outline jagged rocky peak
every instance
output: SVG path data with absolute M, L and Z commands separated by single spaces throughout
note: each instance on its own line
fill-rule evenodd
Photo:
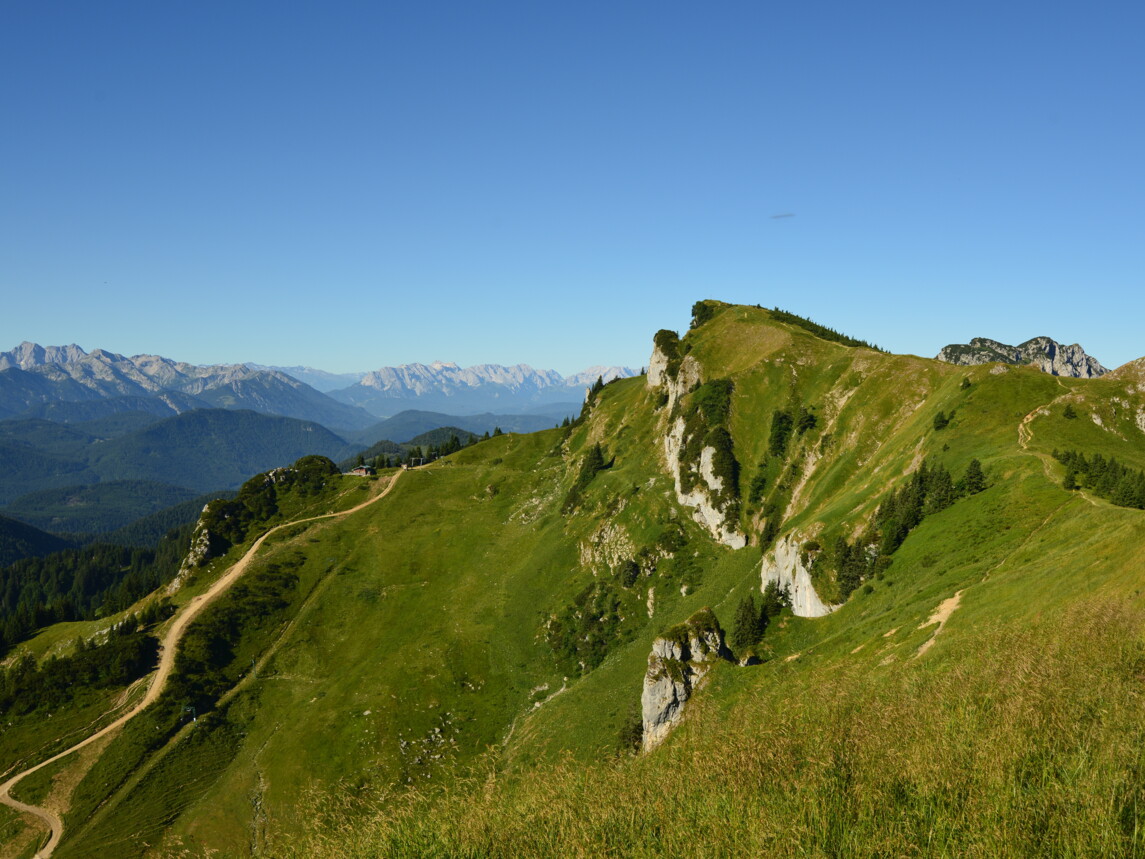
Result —
M 973 338 L 969 344 L 951 344 L 944 347 L 936 357 L 940 361 L 960 365 L 975 365 L 997 362 L 1019 365 L 1032 365 L 1051 375 L 1087 378 L 1100 376 L 1109 371 L 1078 344 L 1065 345 L 1045 336 L 1039 336 L 1014 346 L 986 338 Z
M 647 752 L 660 744 L 682 717 L 684 705 L 716 661 L 733 659 L 724 641 L 724 632 L 711 608 L 704 608 L 694 614 L 685 622 L 671 628 L 655 639 L 650 655 L 641 698 L 642 712 L 643 748 Z
M 44 347 L 32 342 L 24 341 L 9 352 L 0 352 L 0 370 L 16 367 L 25 370 L 47 364 L 72 363 L 78 361 L 88 354 L 76 344 L 58 347 L 54 346 Z

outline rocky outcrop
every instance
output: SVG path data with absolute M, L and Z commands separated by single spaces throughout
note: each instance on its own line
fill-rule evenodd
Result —
M 743 548 L 747 542 L 746 537 L 728 522 L 727 505 L 719 502 L 723 488 L 723 481 L 715 473 L 713 466 L 716 449 L 709 446 L 701 449 L 698 463 L 681 463 L 681 454 L 688 440 L 686 436 L 687 426 L 683 417 L 678 415 L 671 419 L 663 441 L 665 455 L 669 471 L 673 478 L 678 503 L 693 509 L 693 518 L 707 529 L 719 541 L 735 549 Z M 649 364 L 646 383 L 649 388 L 662 390 L 667 394 L 666 413 L 673 416 L 679 399 L 701 384 L 700 365 L 692 356 L 672 354 L 679 342 L 658 335 Z M 682 473 L 685 468 L 694 468 L 700 479 L 685 492 Z
M 1080 345 L 1064 345 L 1048 337 L 1041 336 L 1030 339 L 1015 347 L 986 338 L 973 338 L 969 344 L 950 344 L 943 348 L 935 358 L 948 363 L 967 366 L 998 362 L 1017 365 L 1032 365 L 1051 375 L 1084 378 L 1091 378 L 1105 374 L 1108 370 L 1084 351 Z
M 786 589 L 790 597 L 792 610 L 796 616 L 813 618 L 825 616 L 840 607 L 824 603 L 817 594 L 804 558 L 800 538 L 795 534 L 791 534 L 778 541 L 774 549 L 766 554 L 761 565 L 761 589 L 765 589 L 769 583 L 776 583 L 781 590 Z
M 643 686 L 641 701 L 642 708 L 643 749 L 647 752 L 659 745 L 682 718 L 684 705 L 716 661 L 732 659 L 724 641 L 724 633 L 712 611 L 705 607 L 683 623 L 668 630 L 654 641 Z
M 212 533 L 207 526 L 205 516 L 211 505 L 209 504 L 204 507 L 193 531 L 188 552 L 184 558 L 175 577 L 167 586 L 166 593 L 171 595 L 178 591 L 193 572 L 203 566 L 225 548 L 226 541 L 222 540 Z
M 677 500 L 681 505 L 693 508 L 693 519 L 708 529 L 715 539 L 734 549 L 746 547 L 746 536 L 728 524 L 726 511 L 717 501 L 723 487 L 722 481 L 713 471 L 713 458 L 716 452 L 713 447 L 704 447 L 701 451 L 698 472 L 700 479 L 688 492 L 683 489 L 682 471 L 688 465 L 680 462 L 680 455 L 686 442 L 686 425 L 683 418 L 676 418 L 663 442 L 670 471 L 673 477 Z

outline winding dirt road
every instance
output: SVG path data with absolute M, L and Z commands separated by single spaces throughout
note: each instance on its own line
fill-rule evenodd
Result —
M 10 778 L 0 786 L 0 804 L 6 805 L 20 812 L 32 815 L 44 822 L 50 832 L 49 840 L 35 855 L 37 859 L 46 859 L 51 856 L 63 835 L 63 823 L 59 816 L 47 809 L 25 804 L 11 797 L 10 791 L 22 779 L 72 754 L 117 730 L 158 699 L 163 692 L 173 669 L 177 648 L 188 627 L 198 615 L 242 576 L 267 538 L 279 531 L 299 524 L 351 515 L 375 503 L 388 495 L 403 472 L 398 470 L 379 494 L 347 510 L 299 519 L 277 525 L 264 533 L 250 547 L 207 591 L 191 600 L 175 618 L 160 644 L 160 661 L 144 697 L 130 710 L 103 728 L 65 750 Z

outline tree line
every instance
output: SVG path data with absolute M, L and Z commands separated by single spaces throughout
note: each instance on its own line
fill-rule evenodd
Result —
M 41 557 L 21 559 L 0 570 L 0 656 L 16 644 L 30 637 L 42 628 L 53 623 L 94 619 L 124 610 L 174 577 L 188 548 L 192 525 L 185 525 L 172 531 L 153 549 L 98 544 L 79 549 L 67 549 Z
M 1068 490 L 1086 489 L 1116 505 L 1138 509 L 1145 509 L 1145 471 L 1133 471 L 1112 457 L 1107 459 L 1099 453 L 1087 457 L 1075 450 L 1059 451 L 1055 449 L 1052 455 L 1067 468 L 1062 487 Z
M 931 464 L 927 459 L 911 474 L 903 487 L 894 490 L 881 502 L 867 531 L 852 544 L 842 536 L 837 538 L 830 554 L 841 596 L 844 600 L 868 578 L 889 566 L 891 557 L 910 533 L 927 516 L 945 510 L 962 497 L 979 493 L 988 487 L 980 461 L 975 458 L 970 461 L 962 477 L 956 483 L 943 464 Z
M 74 653 L 66 656 L 51 656 L 38 665 L 34 657 L 25 653 L 15 658 L 6 670 L 0 670 L 0 714 L 11 717 L 25 715 L 42 708 L 53 708 L 71 701 L 82 690 L 125 686 L 154 669 L 158 661 L 159 642 L 150 631 L 154 625 L 170 616 L 173 609 L 168 603 L 155 603 L 142 613 L 134 614 L 110 629 L 102 643 L 95 638 L 78 640 Z

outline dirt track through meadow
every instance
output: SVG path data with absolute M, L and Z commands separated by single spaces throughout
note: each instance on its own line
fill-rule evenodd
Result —
M 299 524 L 351 515 L 377 502 L 389 494 L 403 472 L 399 471 L 390 480 L 389 484 L 377 495 L 347 510 L 299 519 L 277 525 L 264 533 L 250 547 L 207 591 L 191 600 L 175 618 L 160 644 L 160 661 L 145 695 L 133 708 L 103 728 L 63 751 L 34 766 L 15 775 L 0 785 L 0 804 L 6 805 L 22 813 L 33 815 L 44 823 L 50 831 L 49 841 L 35 854 L 38 859 L 47 859 L 54 851 L 62 836 L 63 826 L 61 818 L 51 810 L 23 803 L 11 797 L 10 791 L 22 779 L 84 748 L 117 730 L 157 700 L 163 692 L 173 669 L 177 648 L 188 627 L 198 615 L 242 576 L 265 541 L 276 532 Z

